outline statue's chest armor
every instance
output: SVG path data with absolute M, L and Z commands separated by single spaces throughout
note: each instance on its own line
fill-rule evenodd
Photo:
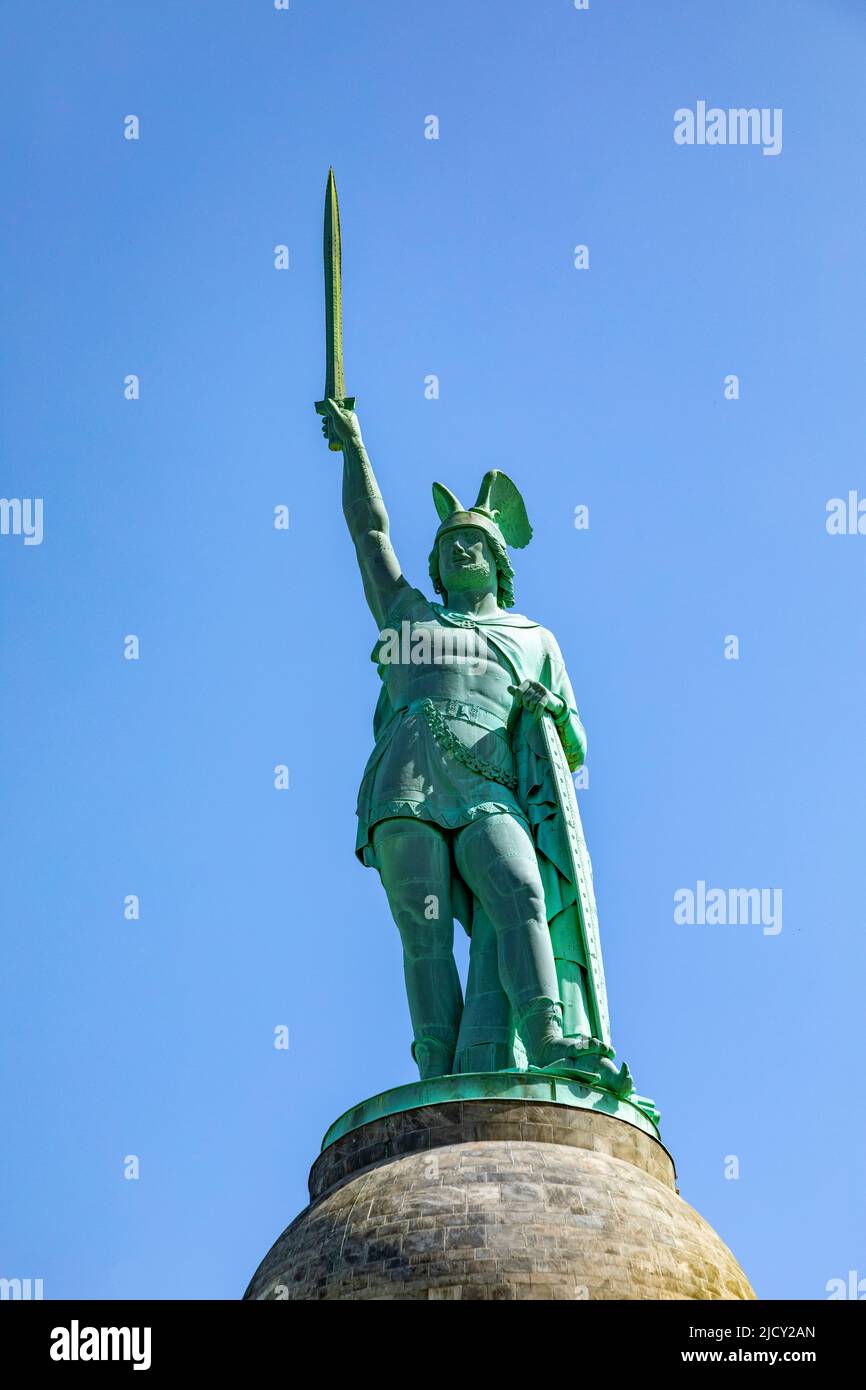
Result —
M 469 626 L 464 627 L 431 621 L 403 621 L 396 640 L 380 647 L 379 662 L 392 704 L 397 709 L 406 707 L 421 699 L 429 698 L 435 701 L 454 700 L 480 703 L 491 712 L 500 713 L 505 725 L 513 702 L 507 687 L 514 682 L 513 674 L 503 661 L 494 645 L 486 641 L 482 630 Z

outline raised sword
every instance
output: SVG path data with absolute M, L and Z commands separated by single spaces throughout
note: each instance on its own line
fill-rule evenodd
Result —
M 341 239 L 338 201 L 333 168 L 329 168 L 325 198 L 323 247 L 324 257 L 326 366 L 324 398 L 314 404 L 318 413 L 327 417 L 327 401 L 332 399 L 345 410 L 354 410 L 355 398 L 345 394 L 342 331 Z M 342 451 L 343 443 L 329 432 L 328 437 L 329 448 L 333 451 Z

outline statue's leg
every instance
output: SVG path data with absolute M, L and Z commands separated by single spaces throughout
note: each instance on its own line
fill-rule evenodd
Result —
M 495 929 L 499 975 L 513 1010 L 518 1014 L 528 1004 L 541 996 L 559 1004 L 557 975 L 546 914 L 543 889 L 532 840 L 524 825 L 510 814 L 496 814 L 480 817 L 457 833 L 455 852 L 457 866 L 464 880 L 478 899 Z
M 434 824 L 405 817 L 381 821 L 373 830 L 374 849 L 391 911 L 401 935 L 406 987 L 414 1038 L 412 1051 L 422 1079 L 451 1073 L 463 1006 L 462 991 L 453 952 L 454 927 L 450 883 L 451 869 L 449 847 L 445 834 Z
M 473 914 L 469 967 L 465 1002 L 454 1065 L 455 1073 L 487 1072 L 505 1069 L 513 1065 L 511 1042 L 511 1014 L 509 1001 L 501 982 L 498 963 L 498 949 L 496 929 L 484 909 L 478 903 Z
M 627 1094 L 634 1087 L 626 1067 L 618 1070 L 610 1059 L 610 1050 L 592 1038 L 576 1039 L 563 1037 L 562 1005 L 541 880 L 533 842 L 526 826 L 515 817 L 504 813 L 482 817 L 457 833 L 454 856 L 460 874 L 487 913 L 496 930 L 499 973 L 530 1061 L 535 1066 L 583 1073 L 619 1094 Z

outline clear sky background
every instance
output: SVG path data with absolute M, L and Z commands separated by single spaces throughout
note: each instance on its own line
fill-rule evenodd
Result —
M 684 1195 L 729 1243 L 762 1297 L 823 1299 L 828 1279 L 866 1276 L 863 1181 L 865 536 L 828 536 L 826 501 L 865 488 L 863 386 L 866 12 L 859 0 L 627 0 L 437 3 L 239 0 L 3 5 L 2 495 L 44 498 L 44 543 L 0 536 L 2 576 L 2 1193 L 0 1276 L 44 1278 L 45 1297 L 239 1297 L 261 1257 L 306 1201 L 306 1176 L 326 1127 L 350 1104 L 414 1077 L 398 940 L 377 876 L 353 859 L 355 793 L 371 743 L 374 635 L 339 506 L 339 457 L 326 451 L 312 403 L 323 391 L 321 216 L 327 165 L 336 168 L 343 224 L 347 372 L 408 578 L 425 586 L 436 478 L 471 502 L 483 470 L 500 466 L 521 484 L 537 539 L 516 558 L 518 607 L 557 634 L 588 730 L 590 787 L 579 794 L 595 872 L 615 1039 L 644 1093 L 656 1098 Z M 673 111 L 708 104 L 783 108 L 783 152 L 675 145 Z M 673 894 L 697 885 L 783 889 L 783 928 L 675 925 Z M 124 920 L 125 895 L 140 894 L 141 920 Z M 140 375 L 140 400 L 123 399 L 126 374 Z M 573 268 L 575 244 L 590 246 L 590 270 Z M 275 764 L 290 767 L 290 790 L 273 789 Z M 125 635 L 140 637 L 140 661 L 124 660 Z M 126 115 L 140 117 L 140 140 L 122 138 Z M 289 532 L 272 527 L 279 503 L 291 508 Z M 724 400 L 727 374 L 740 376 L 740 400 Z M 440 399 L 424 399 L 426 375 L 439 375 Z M 279 243 L 289 246 L 290 270 L 273 269 Z M 589 531 L 573 527 L 577 505 L 590 507 Z M 289 1050 L 273 1048 L 276 1026 L 289 1027 Z M 135 1154 L 141 1178 L 124 1179 L 124 1157 Z M 429 114 L 440 119 L 439 141 L 423 138 Z

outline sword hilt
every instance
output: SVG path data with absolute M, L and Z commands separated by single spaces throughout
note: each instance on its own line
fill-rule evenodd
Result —
M 356 397 L 332 398 L 335 404 L 345 410 L 355 410 Z M 329 429 L 328 437 L 328 446 L 331 451 L 340 452 L 344 449 L 342 441 L 333 437 Z M 329 403 L 327 399 L 315 403 L 316 412 L 325 417 L 328 424 Z

